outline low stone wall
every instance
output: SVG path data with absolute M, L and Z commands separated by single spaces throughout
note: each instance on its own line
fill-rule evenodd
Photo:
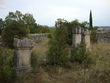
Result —
M 48 38 L 48 33 L 43 33 L 45 34 L 29 34 L 30 38 L 34 40 L 35 41 L 41 41 L 46 38 Z
M 29 34 L 30 38 L 31 39 L 35 41 L 41 41 L 45 39 L 46 37 L 47 39 L 49 34 L 48 33 L 44 33 L 42 34 Z M 0 46 L 3 46 L 3 42 L 1 36 L 0 37 Z
M 97 38 L 97 42 L 100 43 L 98 42 L 105 43 L 110 43 L 110 33 L 108 32 L 97 32 L 96 36 Z

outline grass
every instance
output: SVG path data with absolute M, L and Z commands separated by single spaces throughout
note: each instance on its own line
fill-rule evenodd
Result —
M 35 54 L 34 56 L 37 56 L 37 60 L 36 60 L 37 62 L 35 63 L 37 63 L 35 68 L 34 68 L 35 70 L 31 72 L 26 76 L 23 77 L 26 79 L 21 82 L 28 83 L 109 83 L 110 81 L 110 43 L 106 43 L 94 44 L 92 46 L 92 57 L 94 58 L 95 62 L 91 67 L 85 68 L 81 65 L 76 63 L 70 63 L 71 68 L 65 68 L 53 66 L 54 67 L 46 66 L 47 67 L 41 66 L 40 62 L 41 64 L 44 58 L 45 59 L 47 51 L 48 51 L 48 39 L 45 40 L 39 43 L 36 43 L 36 44 L 32 50 Z
M 75 63 L 70 63 L 71 68 L 65 68 L 54 66 L 50 67 L 52 66 L 42 66 L 43 63 L 44 65 L 44 60 L 46 57 L 46 56 L 48 49 L 48 43 L 49 39 L 45 39 L 45 40 L 41 42 L 37 42 L 32 50 L 32 58 L 33 70 L 25 75 L 21 78 L 15 81 L 17 82 L 14 83 L 109 83 L 110 81 L 110 43 L 102 43 L 90 45 L 92 46 L 92 57 L 93 57 L 95 61 L 94 64 L 93 64 L 89 67 L 88 68 L 84 68 L 83 65 L 82 65 Z
M 0 83 L 11 83 L 9 82 L 13 83 L 12 82 L 15 76 L 15 73 L 14 73 L 12 60 L 14 52 L 12 49 L 4 48 L 5 47 L 0 47 Z
M 45 60 L 48 49 L 48 43 L 49 39 L 45 39 L 44 41 L 38 42 L 35 44 L 32 50 L 32 54 L 33 58 L 32 56 L 33 60 L 31 61 L 35 61 L 36 58 L 36 63 L 32 63 L 34 64 L 38 64 L 35 66 L 41 65 L 43 62 Z

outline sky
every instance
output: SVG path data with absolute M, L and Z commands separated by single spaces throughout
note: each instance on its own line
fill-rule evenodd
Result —
M 68 21 L 69 21 L 69 22 L 73 20 L 78 19 L 80 23 L 81 22 L 88 21 L 89 23 L 89 18 L 90 10 L 92 11 L 93 25 L 96 26 L 110 26 L 110 0 L 0 0 L 0 18 L 6 19 L 5 18 L 8 14 L 10 12 L 15 12 L 17 10 L 24 14 L 27 13 L 28 13 L 32 14 L 35 19 L 37 24 L 44 25 L 53 26 L 55 25 L 55 21 L 59 18 L 63 18 Z

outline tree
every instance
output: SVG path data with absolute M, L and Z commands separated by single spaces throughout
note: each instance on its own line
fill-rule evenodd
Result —
M 35 33 L 36 30 L 35 30 L 37 26 L 38 25 L 34 22 L 36 21 L 33 16 L 33 15 L 28 13 L 24 14 L 23 14 L 19 11 L 15 11 L 17 12 L 9 12 L 9 13 L 5 19 L 5 21 L 6 25 L 10 23 L 14 20 L 16 20 L 18 22 L 23 23 L 30 29 L 30 33 Z
M 61 21 L 61 25 L 58 27 L 56 27 L 56 29 L 53 35 L 51 41 L 50 39 L 50 44 L 48 56 L 47 55 L 48 63 L 51 65 L 53 65 L 66 66 L 66 65 L 68 62 L 69 61 L 69 57 L 67 56 L 69 56 L 69 52 L 68 45 L 66 41 L 67 31 L 67 29 Z
M 2 38 L 5 43 L 5 47 L 6 46 L 10 48 L 13 48 L 13 39 L 15 38 L 19 38 L 28 37 L 29 31 L 29 29 L 25 27 L 27 26 L 22 23 L 18 22 L 14 20 L 10 23 L 9 23 L 3 31 L 2 34 Z
M 92 11 L 90 9 L 90 13 L 89 24 L 89 25 L 92 30 L 93 26 L 92 15 Z
M 72 43 L 72 29 L 76 26 L 81 26 L 83 28 L 88 28 L 86 27 L 88 23 L 85 21 L 81 23 L 76 19 L 70 22 L 67 22 L 66 25 L 68 34 L 67 37 L 67 41 L 68 45 L 70 45 L 71 47 Z
M 27 14 L 23 15 L 23 22 L 27 25 L 25 26 L 29 27 L 30 31 L 30 33 L 36 33 L 38 28 L 37 24 L 34 22 L 37 20 L 34 19 L 32 14 L 26 13 Z
M 48 26 L 44 25 L 38 25 L 38 30 L 39 32 L 37 33 L 49 33 L 49 31 L 50 31 Z
M 0 18 L 0 36 L 4 27 L 4 20 L 3 22 L 2 18 Z
M 6 25 L 10 23 L 14 20 L 21 22 L 23 22 L 22 17 L 23 19 L 23 14 L 19 11 L 16 10 L 16 12 L 9 12 L 9 13 L 6 17 L 5 19 Z

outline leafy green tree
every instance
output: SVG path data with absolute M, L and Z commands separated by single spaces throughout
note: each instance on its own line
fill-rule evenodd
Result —
M 13 48 L 13 39 L 15 38 L 19 38 L 28 37 L 29 31 L 29 29 L 25 27 L 27 26 L 22 23 L 18 22 L 14 20 L 10 23 L 9 23 L 3 31 L 2 33 L 2 37 L 3 41 L 7 42 L 5 44 L 5 45 L 11 48 Z
M 67 41 L 68 45 L 70 45 L 71 47 L 72 43 L 72 28 L 78 25 L 80 25 L 80 24 L 77 19 L 76 19 L 72 21 L 67 23 L 67 32 L 68 30 Z
M 6 25 L 10 23 L 14 20 L 16 20 L 18 22 L 23 23 L 30 29 L 30 33 L 35 33 L 35 32 L 37 28 L 36 29 L 37 25 L 35 22 L 36 21 L 33 16 L 33 15 L 28 13 L 24 14 L 23 14 L 19 11 L 15 11 L 17 12 L 9 12 L 9 13 L 5 19 L 5 21 Z
M 66 41 L 67 33 L 67 29 L 62 22 L 61 24 L 58 28 L 57 26 L 56 29 L 53 35 L 51 41 L 50 39 L 50 44 L 48 56 L 47 55 L 48 63 L 51 65 L 53 65 L 66 66 L 69 60 L 69 52 L 68 45 Z
M 38 30 L 39 32 L 37 33 L 49 33 L 49 31 L 50 31 L 48 26 L 44 25 L 38 25 Z
M 89 25 L 91 29 L 93 28 L 93 24 L 92 17 L 92 11 L 90 11 L 90 15 L 89 22 L 90 25 Z
M 2 18 L 0 18 L 0 36 L 4 27 L 4 20 L 3 22 Z
M 76 19 L 70 22 L 67 22 L 66 25 L 68 34 L 67 37 L 67 41 L 68 45 L 70 45 L 71 47 L 72 43 L 72 29 L 76 26 L 81 26 L 83 28 L 87 28 L 86 25 L 89 24 L 85 21 L 81 23 Z
M 6 16 L 5 21 L 5 23 L 8 24 L 12 22 L 14 20 L 21 22 L 24 22 L 22 21 L 23 15 L 20 11 L 15 11 L 17 12 L 8 12 L 10 13 Z
M 27 25 L 25 26 L 29 27 L 30 31 L 30 33 L 36 33 L 38 31 L 36 31 L 38 28 L 37 24 L 34 22 L 37 20 L 34 19 L 32 14 L 26 13 L 27 14 L 23 15 L 23 22 Z

